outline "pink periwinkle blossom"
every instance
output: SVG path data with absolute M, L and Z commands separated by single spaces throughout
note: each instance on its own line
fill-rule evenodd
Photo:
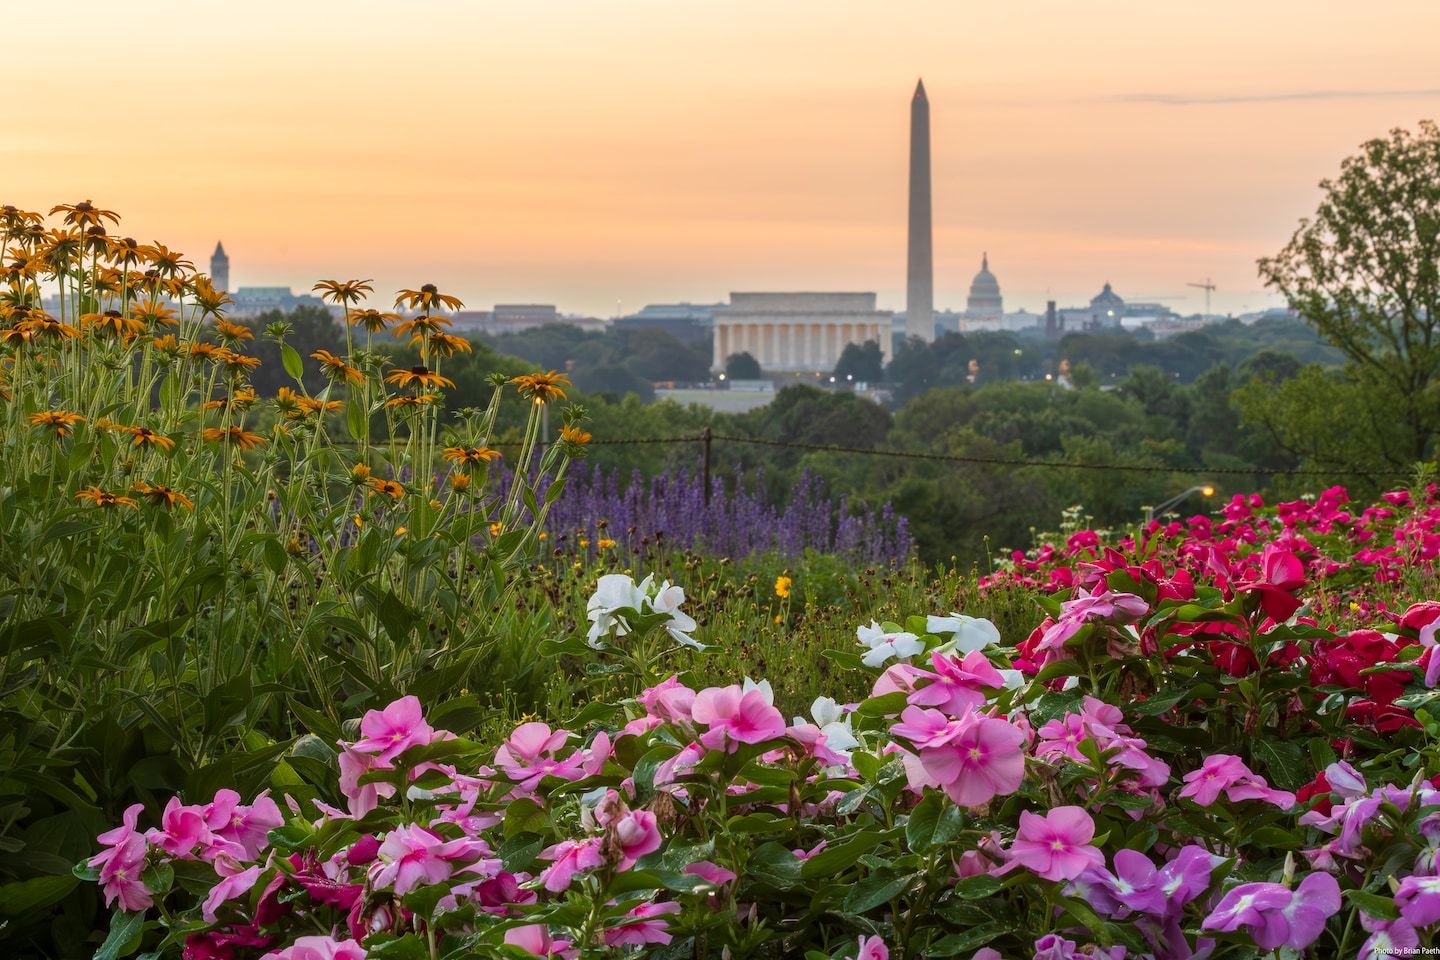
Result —
M 1302 951 L 1319 937 L 1328 918 L 1340 910 L 1341 898 L 1337 881 L 1329 873 L 1313 872 L 1305 877 L 1293 892 L 1281 884 L 1260 882 L 1240 884 L 1226 893 L 1202 924 L 1202 929 L 1232 932 L 1244 927 L 1257 945 L 1268 951 L 1283 946 Z
M 883 939 L 878 936 L 865 937 L 861 936 L 859 940 L 856 960 L 889 960 L 889 950 Z
M 737 879 L 737 874 L 710 861 L 697 861 L 686 866 L 682 872 L 687 875 L 695 876 L 715 886 L 722 886 Z
M 666 722 L 689 724 L 691 720 L 691 711 L 696 695 L 695 691 L 681 683 L 677 676 L 671 676 L 660 683 L 643 691 L 637 699 L 648 715 Z
M 554 777 L 573 782 L 598 773 L 610 755 L 610 740 L 604 732 L 598 734 L 589 750 L 576 749 L 562 758 L 560 750 L 574 734 L 562 729 L 552 730 L 546 723 L 535 721 L 519 725 L 496 753 L 496 764 L 508 778 L 516 783 L 516 793 L 533 794 L 545 777 Z
M 254 865 L 243 869 L 239 864 L 227 857 L 219 857 L 214 864 L 221 879 L 210 890 L 202 906 L 202 916 L 207 923 L 215 922 L 220 905 L 248 893 L 257 881 L 263 869 L 261 865 Z
M 370 772 L 393 770 L 393 765 L 372 754 L 357 750 L 353 746 L 342 742 L 338 758 L 340 790 L 347 800 L 347 806 L 351 815 L 357 818 L 362 817 L 375 809 L 380 799 L 394 796 L 397 787 L 392 783 L 378 782 L 360 783 L 361 778 Z
M 121 825 L 100 835 L 97 840 L 105 849 L 88 860 L 88 866 L 97 867 L 106 905 L 132 912 L 149 909 L 153 904 L 153 899 L 141 878 L 145 868 L 148 850 L 146 839 L 137 829 L 138 818 L 143 809 L 143 804 L 134 804 L 124 811 Z
M 505 932 L 503 940 L 506 944 L 518 947 L 535 956 L 570 958 L 579 956 L 579 950 L 574 948 L 571 941 L 552 937 L 544 924 L 530 924 L 511 928 Z
M 604 861 L 602 854 L 603 837 L 588 837 L 577 840 L 565 840 L 542 851 L 539 858 L 552 862 L 539 874 L 544 888 L 552 893 L 559 893 L 569 887 L 575 875 L 601 866 Z
M 335 941 L 332 937 L 323 935 L 299 936 L 290 947 L 265 954 L 260 960 L 365 960 L 366 952 L 363 946 L 354 940 Z
M 419 699 L 413 695 L 400 698 L 379 711 L 371 710 L 362 717 L 360 729 L 363 738 L 352 745 L 357 752 L 374 755 L 379 760 L 387 763 L 411 747 L 430 743 L 435 732 L 425 720 Z
M 1004 687 L 1004 680 L 982 651 L 975 650 L 960 658 L 933 651 L 931 657 L 932 671 L 917 669 L 914 676 L 928 682 L 908 695 L 908 703 L 915 706 L 935 708 L 950 716 L 957 716 L 969 709 L 983 707 L 986 701 L 986 690 L 996 690 Z
M 917 753 L 904 755 L 906 773 L 911 788 L 918 791 L 926 786 L 938 786 L 958 805 L 966 807 L 978 806 L 998 795 L 1010 794 L 1018 789 L 1024 775 L 1023 732 L 1007 721 L 970 712 L 952 720 L 936 710 L 911 706 L 902 711 L 901 721 L 891 726 L 890 733 L 912 743 Z
M 611 947 L 645 946 L 650 944 L 667 945 L 674 939 L 668 930 L 668 924 L 664 917 L 681 912 L 682 906 L 676 902 L 648 903 L 638 905 L 626 913 L 620 923 L 605 930 L 603 936 L 604 942 Z
M 490 850 L 483 841 L 470 839 L 446 840 L 424 827 L 414 823 L 403 825 L 390 832 L 379 847 L 376 861 L 370 865 L 368 873 L 372 887 L 379 889 L 391 888 L 399 896 L 417 887 L 442 882 L 450 877 L 459 864 L 467 864 L 488 854 Z
M 1400 881 L 1394 898 L 1403 918 L 1415 927 L 1426 927 L 1440 921 L 1440 876 L 1409 876 Z
M 1185 785 L 1177 795 L 1191 799 L 1200 806 L 1210 806 L 1223 794 L 1233 803 L 1254 798 L 1287 810 L 1295 805 L 1295 794 L 1271 788 L 1262 777 L 1252 772 L 1239 756 L 1227 754 L 1212 754 L 1204 760 L 1201 767 L 1184 776 Z
M 1036 941 L 1033 946 L 1034 952 L 1032 960 L 1086 960 L 1090 958 L 1097 960 L 1124 960 L 1127 952 L 1125 947 L 1104 948 L 1096 946 L 1082 946 L 1057 934 L 1049 934 Z
M 1084 809 L 1077 806 L 1059 806 L 1051 809 L 1042 816 L 1026 811 L 1021 812 L 1016 838 L 1010 848 L 1011 863 L 1002 869 L 1008 870 L 1017 865 L 1030 870 L 1045 879 L 1054 881 L 1073 880 L 1089 867 L 1104 866 L 1104 857 L 1099 849 L 1090 844 L 1095 832 L 1094 821 Z
M 1419 951 L 1413 951 L 1419 944 L 1419 935 L 1413 924 L 1403 917 L 1393 920 L 1383 920 L 1375 918 L 1361 911 L 1359 915 L 1361 927 L 1372 935 L 1362 944 L 1358 957 L 1367 960 L 1409 955 L 1414 955 Z
M 745 690 L 738 684 L 725 687 L 708 688 L 697 693 L 692 708 L 692 717 L 696 723 L 708 728 L 698 740 L 706 749 L 736 752 L 741 744 L 757 744 L 783 736 L 786 728 L 784 718 L 760 689 Z

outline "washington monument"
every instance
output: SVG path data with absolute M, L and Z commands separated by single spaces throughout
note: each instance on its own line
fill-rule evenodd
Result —
M 928 102 L 922 80 L 918 82 L 911 105 L 906 322 L 906 337 L 917 337 L 927 343 L 934 340 L 933 301 L 933 270 L 929 115 Z

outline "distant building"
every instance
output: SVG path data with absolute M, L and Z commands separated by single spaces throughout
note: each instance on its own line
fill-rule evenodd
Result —
M 234 302 L 226 308 L 225 315 L 233 317 L 251 317 L 270 311 L 290 312 L 301 306 L 317 307 L 336 316 L 342 315 L 342 307 L 329 305 L 316 296 L 305 294 L 296 295 L 289 287 L 241 287 L 229 293 Z M 218 289 L 220 284 L 215 280 Z
M 1059 312 L 1065 328 L 1072 332 L 1084 330 L 1094 330 L 1109 327 L 1120 328 L 1126 312 L 1126 302 L 1114 292 L 1110 283 L 1106 281 L 1101 292 L 1091 299 L 1088 306 L 1064 308 Z
M 661 330 L 684 342 L 691 343 L 701 341 L 710 335 L 716 311 L 723 308 L 725 304 L 694 304 L 684 302 L 677 304 L 661 304 L 647 305 L 638 312 L 614 319 L 612 327 L 617 330 Z
M 893 312 L 876 309 L 875 293 L 731 293 L 729 304 L 714 311 L 713 369 L 722 370 L 728 356 L 748 351 L 766 372 L 809 372 L 833 370 L 846 345 L 877 341 L 884 356 L 890 353 Z
M 224 250 L 223 243 L 218 241 L 210 261 L 210 279 L 215 289 L 219 291 L 228 291 L 230 287 L 230 264 L 229 259 Z
M 554 305 L 536 304 L 501 304 L 488 311 L 462 310 L 450 315 L 455 332 L 478 333 L 494 336 L 524 332 L 553 324 L 562 324 L 575 326 L 588 330 L 602 330 L 605 326 L 604 321 L 597 318 L 568 315 L 562 315 Z
M 998 280 L 990 271 L 988 265 L 988 252 L 982 256 L 981 270 L 975 275 L 970 286 L 964 316 L 965 320 L 986 321 L 994 321 L 1004 317 L 1003 300 Z M 961 331 L 966 328 L 962 324 Z

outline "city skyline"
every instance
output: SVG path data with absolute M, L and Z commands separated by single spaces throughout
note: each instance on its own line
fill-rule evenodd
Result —
M 1425 45 L 1440 19 L 1434 4 L 1394 3 L 1356 15 L 1341 4 L 1215 4 L 1197 12 L 1116 2 L 1080 11 L 1049 3 L 1024 17 L 989 7 L 917 4 L 900 17 L 879 8 L 734 4 L 721 11 L 657 4 L 561 3 L 547 15 L 510 7 L 430 2 L 399 10 L 369 4 L 256 5 L 242 18 L 205 10 L 180 22 L 85 1 L 62 12 L 28 6 L 11 18 L 21 35 L 60 38 L 77 11 L 90 26 L 64 44 L 23 44 L 14 54 L 18 77 L 48 76 L 46 97 L 22 97 L 0 141 L 9 201 L 33 209 L 89 197 L 124 214 L 123 233 L 176 246 L 200 264 L 219 239 L 235 259 L 235 285 L 289 285 L 301 293 L 319 278 L 373 277 L 380 292 L 430 281 L 474 304 L 542 301 L 603 317 L 663 301 L 717 302 L 734 290 L 875 290 L 884 309 L 904 310 L 908 104 L 921 75 L 931 103 L 935 307 L 959 310 L 984 250 L 1012 308 L 1086 302 L 1107 279 L 1128 299 L 1170 299 L 1183 314 L 1203 307 L 1188 283 L 1214 277 L 1216 313 L 1276 306 L 1255 277 L 1254 259 L 1276 251 L 1319 198 L 1316 186 L 1365 140 L 1438 113 L 1440 85 Z M 148 43 L 161 67 L 115 71 L 102 96 L 194 125 L 143 139 L 143 160 L 120 164 L 76 118 L 99 94 L 73 63 L 104 59 L 129 43 Z

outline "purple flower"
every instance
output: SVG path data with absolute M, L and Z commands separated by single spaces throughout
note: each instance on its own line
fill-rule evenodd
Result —
M 1260 882 L 1241 884 L 1228 891 L 1202 924 L 1202 929 L 1229 932 L 1245 927 L 1256 944 L 1267 950 L 1285 946 L 1298 950 L 1308 947 L 1323 931 L 1326 920 L 1340 910 L 1340 890 L 1335 878 L 1328 873 L 1312 872 L 1305 877 L 1293 892 L 1281 884 Z
M 1395 900 L 1403 918 L 1415 927 L 1425 927 L 1440 921 L 1440 877 L 1432 876 L 1409 876 L 1400 881 L 1399 887 L 1395 894 Z

